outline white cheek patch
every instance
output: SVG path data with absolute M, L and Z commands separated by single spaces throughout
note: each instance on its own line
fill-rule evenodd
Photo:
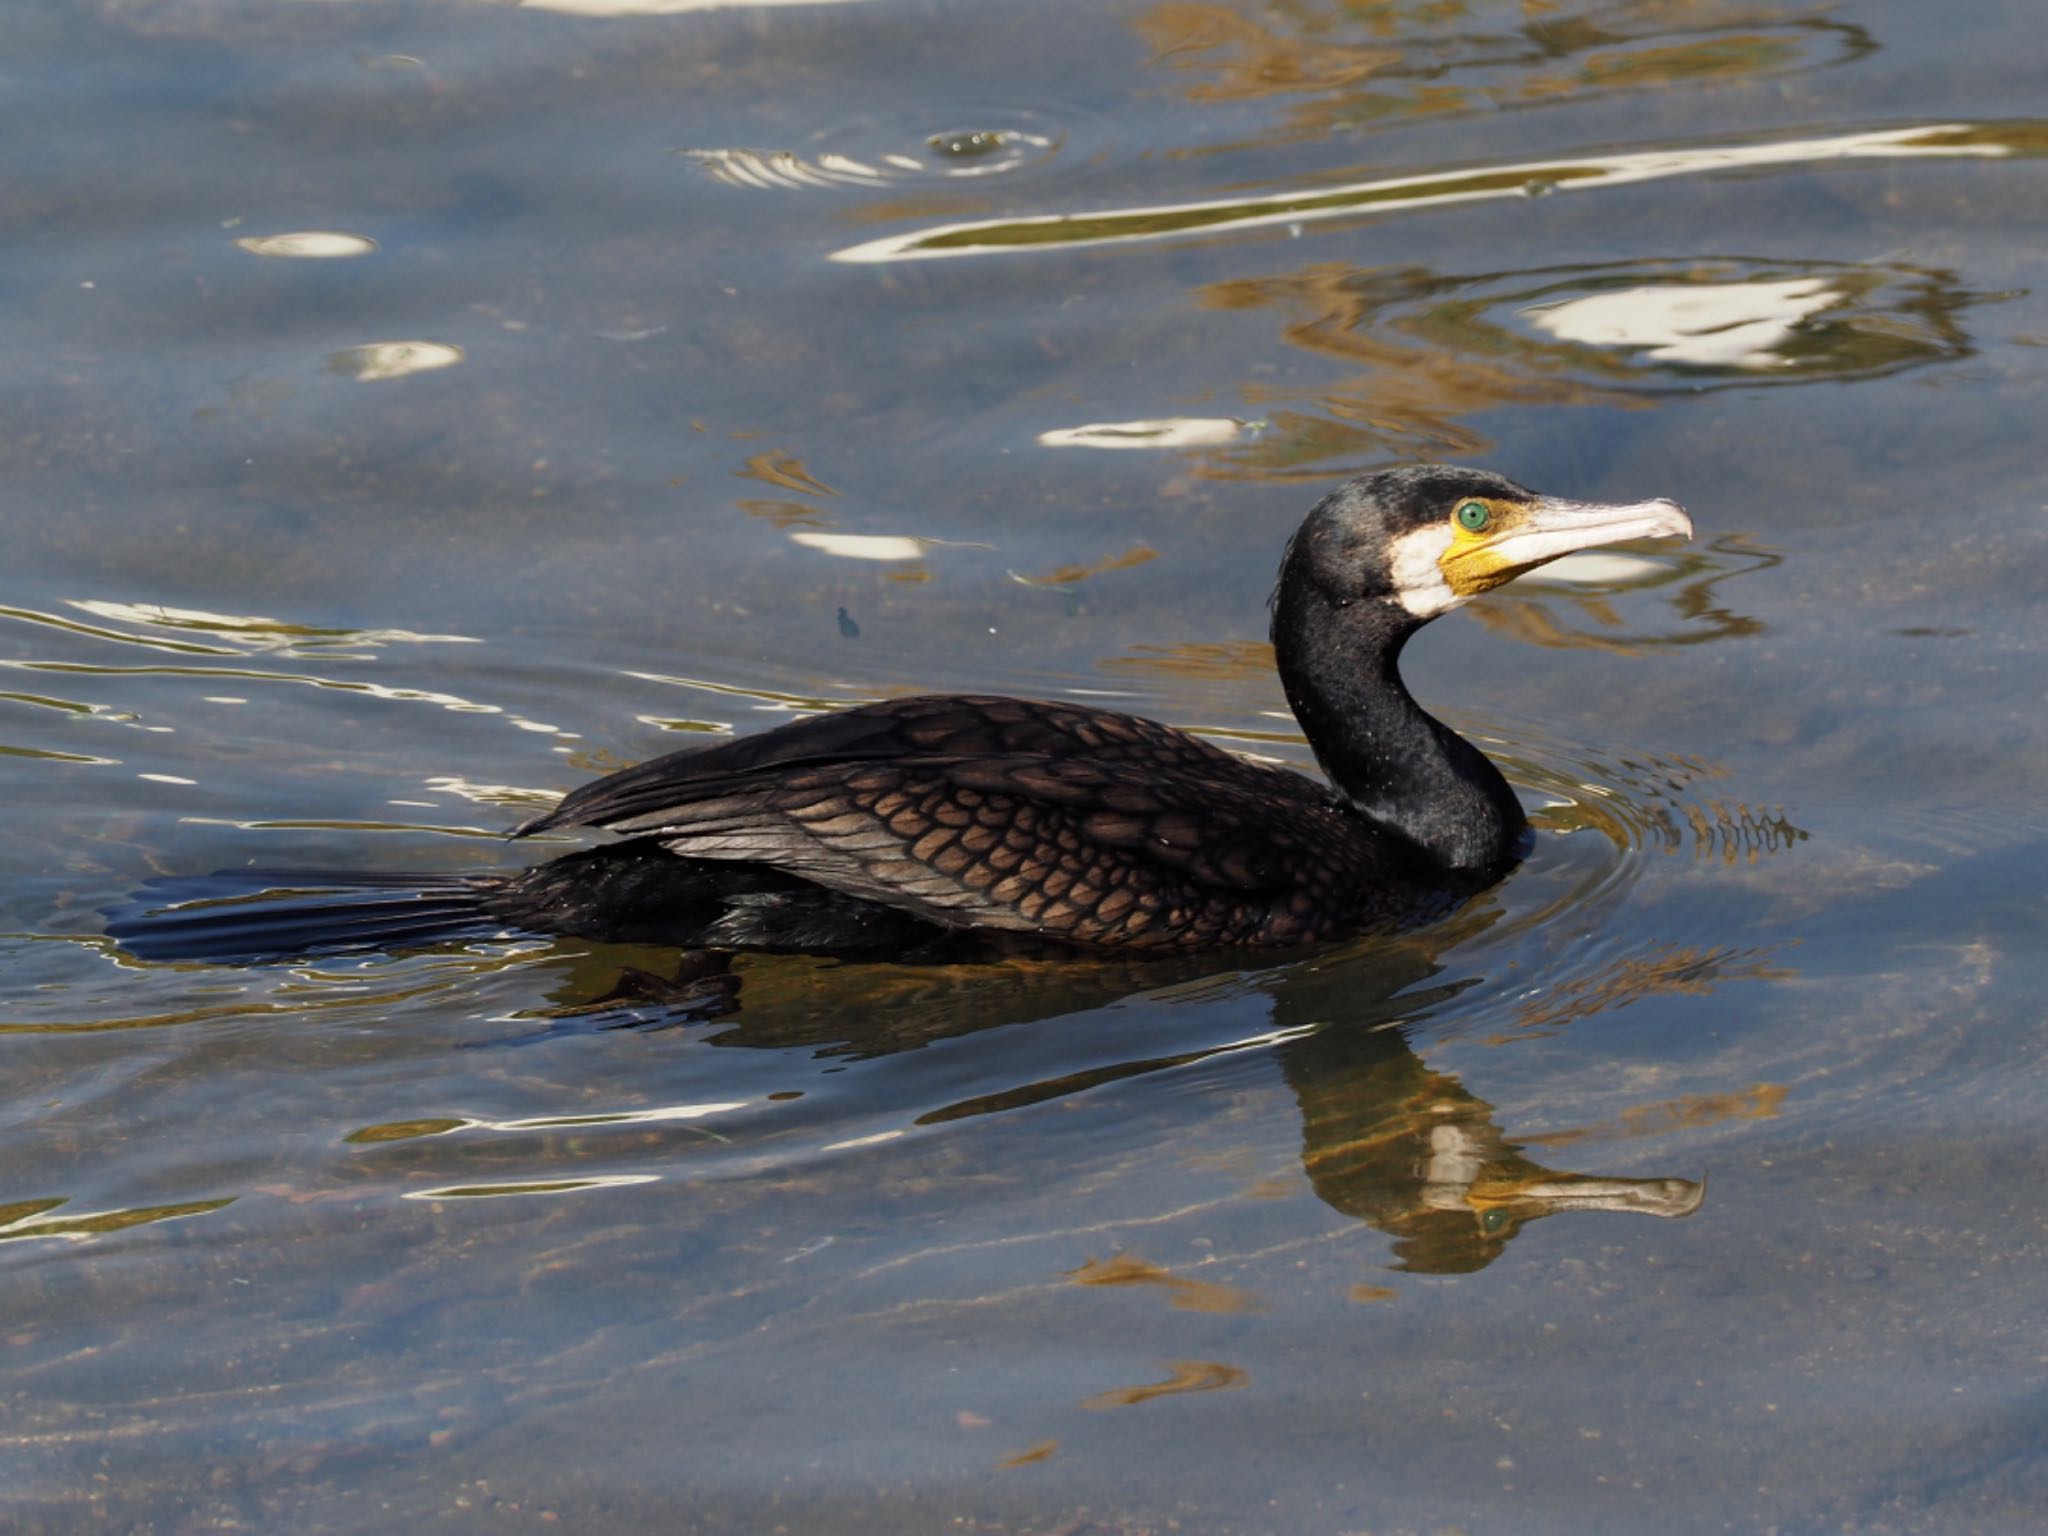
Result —
M 1439 563 L 1451 545 L 1454 534 L 1447 522 L 1417 529 L 1393 540 L 1389 548 L 1389 572 L 1396 594 L 1407 612 L 1419 618 L 1433 618 L 1466 600 L 1450 588 Z

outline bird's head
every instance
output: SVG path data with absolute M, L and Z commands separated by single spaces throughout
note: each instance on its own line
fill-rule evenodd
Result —
M 1319 502 L 1289 545 L 1281 587 L 1308 583 L 1338 606 L 1375 599 L 1393 603 L 1417 621 L 1427 620 L 1547 562 L 1576 551 L 1630 540 L 1691 535 L 1691 522 L 1682 509 L 1668 499 L 1608 505 L 1543 496 L 1491 472 L 1456 467 L 1414 466 L 1358 476 Z

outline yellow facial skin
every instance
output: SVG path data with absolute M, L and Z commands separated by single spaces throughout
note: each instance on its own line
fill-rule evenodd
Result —
M 1523 500 L 1464 496 L 1445 512 L 1451 538 L 1436 562 L 1445 583 L 1460 601 L 1496 587 L 1531 569 L 1573 551 L 1637 539 L 1690 536 L 1693 528 L 1683 510 L 1667 499 L 1627 504 L 1599 504 L 1544 497 Z
M 1449 518 L 1453 540 L 1437 562 L 1447 584 L 1461 598 L 1470 598 L 1505 583 L 1528 567 L 1513 566 L 1501 553 L 1502 536 L 1525 521 L 1530 504 L 1501 499 L 1472 497 L 1460 499 Z M 1470 504 L 1486 508 L 1487 522 L 1477 532 L 1467 527 L 1459 514 Z

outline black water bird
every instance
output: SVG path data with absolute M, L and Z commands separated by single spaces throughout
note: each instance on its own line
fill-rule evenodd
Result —
M 602 826 L 626 838 L 513 873 L 442 876 L 243 871 L 158 881 L 114 914 L 107 931 L 140 959 L 256 960 L 502 936 L 555 934 L 698 949 L 890 954 L 954 949 L 962 942 L 1149 951 L 1297 944 L 1424 921 L 1498 880 L 1526 851 L 1527 823 L 1510 785 L 1479 750 L 1419 707 L 1398 675 L 1400 650 L 1418 627 L 1460 603 L 1565 553 L 1627 540 L 1691 535 L 1687 515 L 1667 500 L 1613 506 L 1543 497 L 1491 472 L 1416 466 L 1355 478 L 1320 500 L 1288 544 L 1273 600 L 1272 635 L 1284 690 L 1329 783 L 1248 760 L 1151 720 L 1073 704 L 970 695 L 906 697 L 797 720 L 759 734 L 673 753 L 582 786 L 513 834 Z

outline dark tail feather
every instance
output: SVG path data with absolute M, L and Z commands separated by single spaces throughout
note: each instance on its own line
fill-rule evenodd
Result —
M 503 876 L 461 876 L 293 870 L 242 870 L 150 880 L 133 896 L 106 911 L 108 932 L 130 956 L 147 961 L 255 962 L 327 954 L 383 950 L 516 935 L 520 931 L 486 910 L 486 898 L 503 883 Z

